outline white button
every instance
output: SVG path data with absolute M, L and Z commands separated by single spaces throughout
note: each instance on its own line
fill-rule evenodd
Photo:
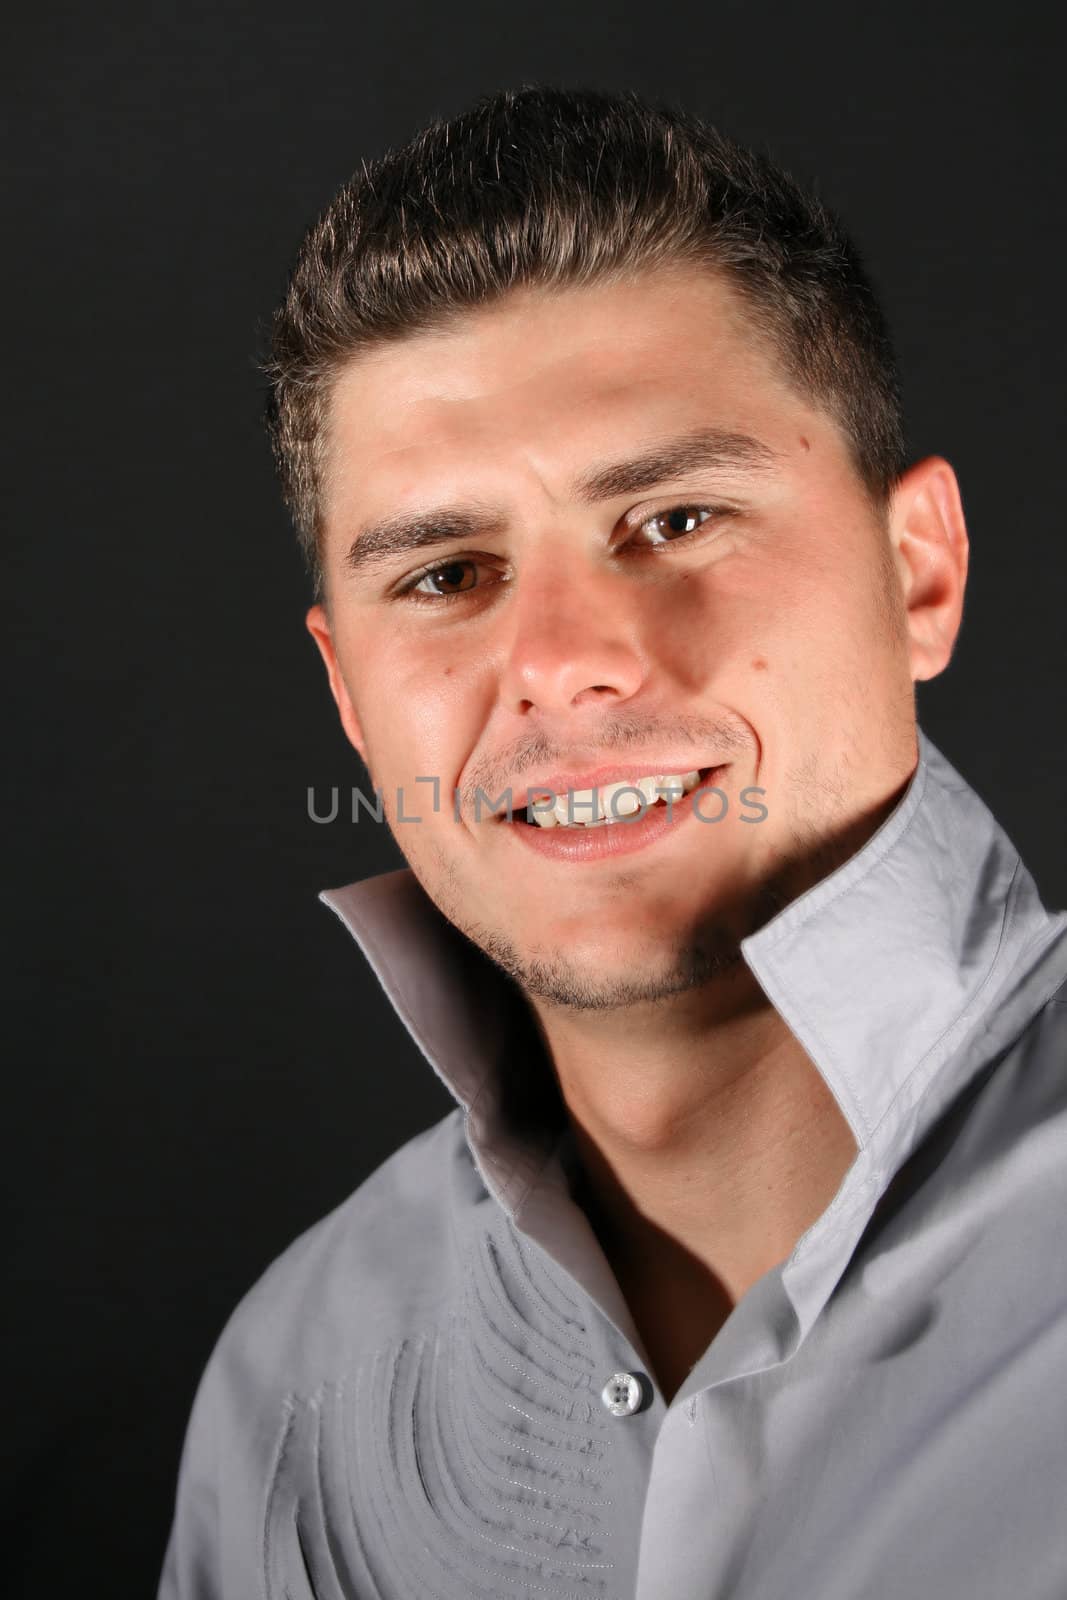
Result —
M 640 1408 L 643 1398 L 643 1389 L 639 1378 L 632 1374 L 623 1372 L 613 1374 L 602 1391 L 601 1398 L 606 1409 L 614 1416 L 621 1417 L 632 1415 Z

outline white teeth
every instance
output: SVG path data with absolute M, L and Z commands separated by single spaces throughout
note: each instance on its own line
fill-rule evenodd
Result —
M 593 815 L 593 789 L 575 790 L 557 799 L 552 811 L 530 808 L 530 817 L 541 826 L 591 827 L 611 824 L 644 811 L 658 800 L 674 803 L 697 787 L 700 776 L 699 769 L 683 774 L 654 774 L 635 780 L 608 784 L 596 791 L 597 815 Z
M 594 789 L 572 790 L 557 802 L 556 813 L 562 824 L 595 825 L 603 810 L 600 793 L 596 794 L 597 804 L 594 810 Z
M 569 827 L 598 826 L 602 820 L 599 815 L 595 819 L 591 814 L 591 801 L 583 798 L 591 794 L 591 791 L 585 791 L 581 797 L 575 790 L 571 810 L 568 812 L 568 800 L 566 796 L 556 801 L 553 814 L 558 826 Z
M 620 817 L 637 813 L 642 807 L 641 797 L 634 791 L 637 786 L 627 782 L 606 785 L 600 792 L 599 803 L 600 816 L 606 820 L 615 820 Z

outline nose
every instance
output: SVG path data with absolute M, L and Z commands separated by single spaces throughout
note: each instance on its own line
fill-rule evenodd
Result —
M 520 715 L 568 713 L 579 707 L 616 709 L 634 696 L 646 681 L 648 670 L 636 611 L 637 587 L 620 574 L 594 570 L 579 558 L 567 561 L 561 557 L 549 569 L 519 577 L 508 618 L 509 633 L 499 689 L 505 708 Z

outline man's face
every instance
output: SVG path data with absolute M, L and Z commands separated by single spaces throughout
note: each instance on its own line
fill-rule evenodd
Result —
M 705 983 L 774 907 L 825 871 L 910 776 L 915 760 L 913 665 L 897 555 L 857 476 L 838 426 L 789 387 L 737 295 L 708 273 L 658 271 L 637 282 L 547 293 L 518 292 L 502 303 L 354 360 L 332 398 L 324 557 L 330 610 L 309 614 L 349 734 L 367 762 L 401 851 L 441 910 L 533 993 L 556 1003 L 602 1006 L 655 999 Z M 494 814 L 491 803 L 509 790 L 516 813 L 533 787 L 565 791 L 698 771 L 722 792 L 649 805 L 639 820 L 554 828 Z M 412 529 L 435 542 L 397 548 Z M 575 822 L 592 813 L 579 799 Z

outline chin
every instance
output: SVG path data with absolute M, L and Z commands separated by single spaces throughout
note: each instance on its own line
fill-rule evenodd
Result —
M 736 937 L 729 929 L 702 929 L 699 939 L 679 938 L 666 947 L 662 940 L 634 940 L 632 952 L 621 951 L 617 942 L 606 948 L 600 940 L 583 946 L 565 938 L 549 946 L 519 946 L 503 935 L 479 930 L 476 941 L 486 954 L 527 994 L 553 1006 L 578 1011 L 605 1011 L 658 1003 L 703 987 L 736 968 L 742 957 Z

